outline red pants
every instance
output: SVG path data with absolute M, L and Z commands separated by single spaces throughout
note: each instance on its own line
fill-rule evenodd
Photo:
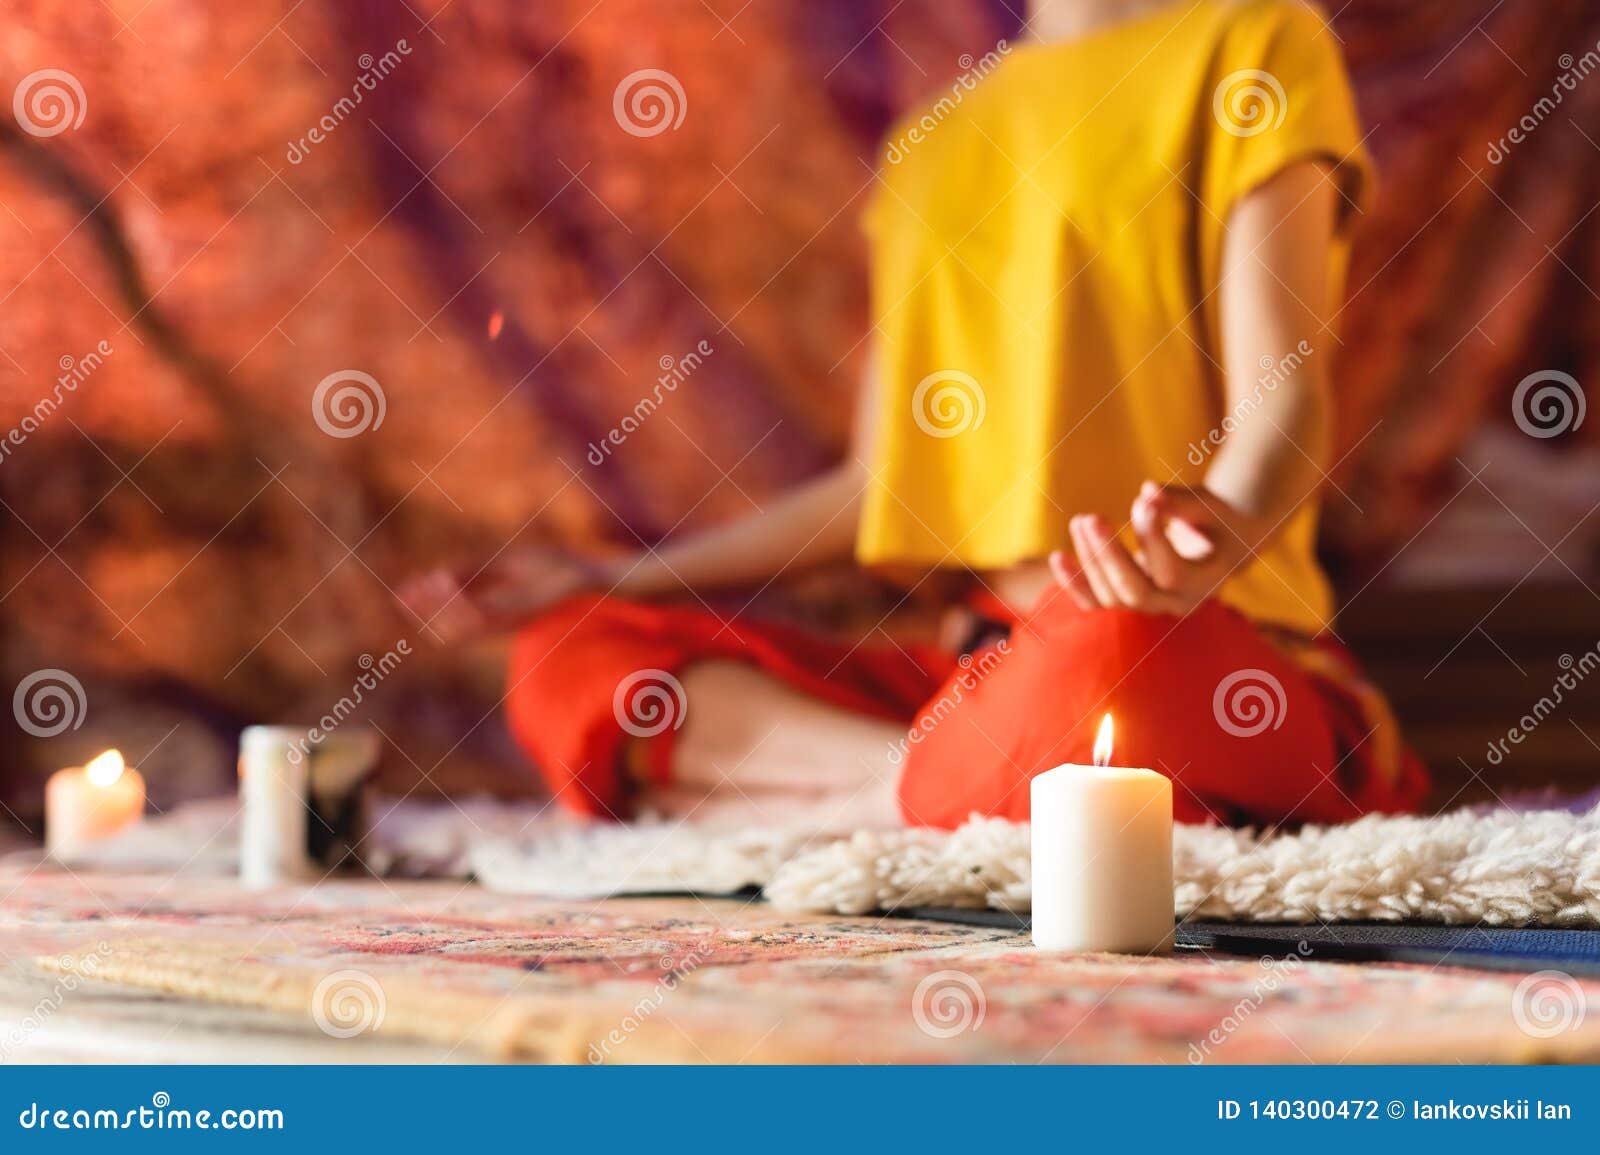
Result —
M 1148 767 L 1171 776 L 1178 820 L 1231 822 L 1342 821 L 1373 811 L 1411 810 L 1419 806 L 1429 785 L 1419 761 L 1404 748 L 1383 699 L 1361 679 L 1347 653 L 1329 643 L 1274 641 L 1236 612 L 1211 602 L 1183 619 L 1119 610 L 1081 611 L 1065 595 L 1048 595 L 1008 638 L 960 658 L 929 647 L 855 648 L 793 628 L 744 620 L 726 626 L 709 612 L 586 596 L 563 603 L 521 631 L 512 656 L 508 708 L 513 731 L 564 806 L 580 813 L 626 817 L 633 787 L 624 768 L 626 742 L 646 739 L 651 778 L 660 785 L 669 781 L 672 736 L 687 704 L 674 675 L 698 660 L 745 661 L 799 690 L 846 709 L 908 724 L 899 797 L 908 824 L 953 828 L 973 813 L 1027 820 L 1030 777 L 1063 762 L 1088 763 L 1102 714 L 1115 716 L 1115 764 Z

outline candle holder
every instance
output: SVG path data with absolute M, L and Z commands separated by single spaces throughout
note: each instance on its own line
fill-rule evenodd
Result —
M 354 725 L 329 734 L 291 726 L 250 726 L 241 735 L 239 766 L 241 807 L 240 872 L 245 885 L 259 888 L 291 882 L 314 881 L 332 870 L 359 864 L 358 848 L 369 828 L 368 785 L 381 751 L 377 733 Z

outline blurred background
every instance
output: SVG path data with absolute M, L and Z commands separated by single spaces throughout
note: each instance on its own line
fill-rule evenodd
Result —
M 389 593 L 419 567 L 484 558 L 515 538 L 616 552 L 738 514 L 842 453 L 864 347 L 866 253 L 857 222 L 889 125 L 1018 29 L 1021 0 L 235 0 L 11 0 L 0 55 L 0 258 L 0 602 L 0 673 L 7 691 L 41 671 L 66 671 L 84 692 L 76 725 L 46 736 L 5 724 L 0 799 L 20 822 L 36 820 L 43 775 L 115 744 L 144 769 L 156 805 L 230 788 L 237 728 L 252 721 L 315 720 L 376 664 L 386 671 L 360 709 L 390 740 L 385 783 L 398 792 L 536 791 L 498 716 L 502 647 L 432 648 Z M 1600 777 L 1600 704 L 1586 687 L 1499 766 L 1484 751 L 1600 638 L 1596 525 L 1600 420 L 1581 421 L 1582 389 L 1600 366 L 1600 6 L 1581 0 L 1335 0 L 1331 5 L 1380 172 L 1379 200 L 1362 225 L 1334 371 L 1342 437 L 1326 514 L 1325 551 L 1349 605 L 1340 632 L 1374 667 L 1440 779 L 1440 804 L 1517 786 L 1591 787 Z M 846 601 L 882 610 L 893 598 L 858 574 L 813 574 L 769 591 L 760 608 L 849 629 Z M 639 122 L 618 88 L 641 69 L 666 73 L 667 122 Z M 1530 373 L 1567 391 L 1567 408 L 1518 413 Z M 606 439 L 651 394 L 661 406 L 618 444 Z

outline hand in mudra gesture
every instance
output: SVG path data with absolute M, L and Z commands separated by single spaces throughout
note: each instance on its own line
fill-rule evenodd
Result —
M 422 629 L 448 643 L 513 628 L 567 597 L 599 584 L 599 567 L 565 550 L 547 547 L 508 548 L 476 570 L 439 568 L 406 580 L 396 592 L 402 604 L 423 623 Z
M 1153 613 L 1183 615 L 1217 592 L 1223 583 L 1250 558 L 1250 542 L 1259 541 L 1268 528 L 1215 494 L 1205 489 L 1145 482 L 1131 508 L 1130 521 L 1140 544 L 1137 552 L 1130 552 L 1103 517 L 1091 514 L 1071 518 L 1072 551 L 1058 550 L 1050 556 L 1053 576 L 1083 609 L 1120 606 Z

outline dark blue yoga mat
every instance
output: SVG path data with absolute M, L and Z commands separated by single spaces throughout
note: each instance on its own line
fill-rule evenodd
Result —
M 1178 947 L 1241 955 L 1285 957 L 1295 953 L 1321 960 L 1404 962 L 1521 972 L 1555 968 L 1575 976 L 1600 977 L 1600 930 L 1555 928 L 1461 927 L 1378 923 L 1292 925 L 1186 922 L 1177 924 L 1176 939 Z M 1030 927 L 1029 916 L 997 911 L 938 908 L 913 908 L 894 912 L 901 916 L 1025 931 Z

